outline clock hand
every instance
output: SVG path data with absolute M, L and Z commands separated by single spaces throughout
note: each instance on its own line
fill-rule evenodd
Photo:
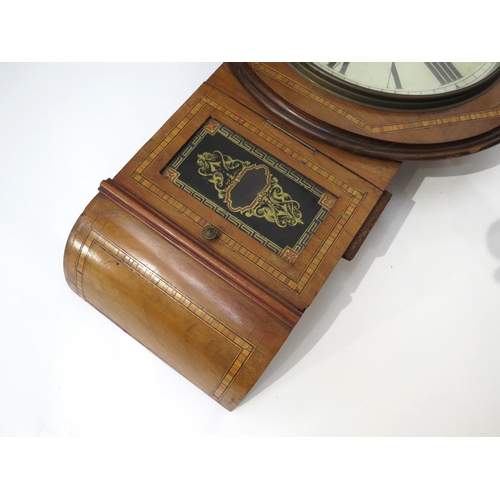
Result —
M 391 80 L 391 76 L 394 81 L 395 87 L 395 88 L 400 89 L 402 89 L 401 81 L 397 70 L 396 65 L 393 61 L 392 63 L 388 80 L 387 87 L 388 89 L 390 86 Z
M 345 75 L 345 74 L 350 63 L 348 62 L 343 62 L 340 70 L 339 71 L 340 74 Z M 338 62 L 331 62 L 327 63 L 327 65 L 329 68 L 333 69 L 339 64 L 341 64 Z

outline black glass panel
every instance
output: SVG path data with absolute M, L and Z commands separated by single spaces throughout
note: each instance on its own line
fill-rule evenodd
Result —
M 182 150 L 162 169 L 162 175 L 250 235 L 268 248 L 292 262 L 305 246 L 326 216 L 334 201 L 335 197 L 264 150 L 221 123 L 211 118 L 196 133 Z

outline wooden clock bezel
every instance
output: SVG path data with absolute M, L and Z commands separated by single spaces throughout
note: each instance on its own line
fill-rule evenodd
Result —
M 379 159 L 396 161 L 444 159 L 470 154 L 495 145 L 500 142 L 500 81 L 495 84 L 477 98 L 443 110 L 421 111 L 412 110 L 408 112 L 381 110 L 365 107 L 345 100 L 322 89 L 298 73 L 286 63 L 230 63 L 229 67 L 242 86 L 262 105 L 288 125 L 307 134 L 315 139 L 356 154 Z

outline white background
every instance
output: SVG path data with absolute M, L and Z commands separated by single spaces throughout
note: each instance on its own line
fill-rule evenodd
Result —
M 464 158 L 428 163 L 405 162 L 388 189 L 394 196 L 354 261 L 341 262 L 261 379 L 240 406 L 230 414 L 68 289 L 63 277 L 62 262 L 65 243 L 74 222 L 97 191 L 100 181 L 114 175 L 213 71 L 219 64 L 0 64 L 0 297 L 0 436 L 115 436 L 172 438 L 206 436 L 499 436 L 500 428 L 500 146 Z

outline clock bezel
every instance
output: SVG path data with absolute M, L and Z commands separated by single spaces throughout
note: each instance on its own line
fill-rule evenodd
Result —
M 321 88 L 353 103 L 378 109 L 403 112 L 414 111 L 431 111 L 450 108 L 467 102 L 478 97 L 500 81 L 500 66 L 478 82 L 462 88 L 451 91 L 433 94 L 426 94 L 414 95 L 386 92 L 361 86 L 342 79 L 338 78 L 312 63 L 306 62 L 287 63 L 297 72 Z
M 466 104 L 461 103 L 447 110 L 426 112 L 415 111 L 399 112 L 383 110 L 373 110 L 366 106 L 356 105 L 323 90 L 291 68 L 288 63 L 254 63 L 234 62 L 227 64 L 235 78 L 250 96 L 275 116 L 279 125 L 299 130 L 321 143 L 362 156 L 383 160 L 402 161 L 445 159 L 474 153 L 500 143 L 500 124 L 495 106 L 500 102 L 500 81 L 482 95 Z M 401 115 L 402 119 L 409 127 L 405 127 L 404 137 L 399 142 L 393 141 L 390 132 L 378 137 L 355 131 L 358 118 L 370 120 L 378 124 L 382 120 L 392 129 L 397 130 L 391 124 L 395 115 Z M 460 111 L 474 119 L 475 123 L 460 120 Z M 437 124 L 431 127 L 424 125 L 431 119 Z M 421 126 L 416 129 L 411 128 L 417 119 Z M 330 107 L 336 112 L 324 114 Z M 301 79 L 293 80 L 292 74 Z M 443 120 L 451 115 L 451 119 Z

